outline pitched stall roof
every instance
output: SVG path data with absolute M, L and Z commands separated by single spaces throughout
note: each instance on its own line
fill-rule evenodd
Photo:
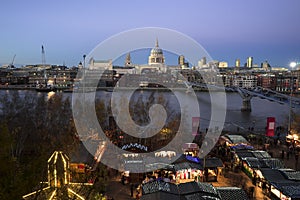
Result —
M 270 158 L 271 158 L 271 157 L 268 152 L 259 150 L 255 150 L 251 151 L 254 156 L 255 157 L 259 159 Z
M 279 169 L 284 167 L 284 165 L 282 161 L 276 158 L 269 158 L 265 159 L 262 159 L 262 160 L 267 167 L 273 169 Z
M 181 170 L 184 169 L 197 169 L 201 170 L 205 168 L 212 168 L 223 167 L 223 162 L 218 158 L 205 158 L 205 162 L 204 159 L 200 159 L 196 157 L 185 156 L 187 158 L 181 157 L 175 162 L 174 163 L 174 167 L 175 171 Z
M 285 167 L 284 166 L 281 160 L 280 160 L 276 158 L 270 158 L 260 159 L 253 157 L 246 157 L 248 158 L 244 158 L 244 160 L 247 164 L 249 167 L 257 169 L 261 168 L 265 168 L 278 169 Z
M 202 169 L 202 167 L 199 162 L 197 162 L 198 160 L 187 159 L 187 156 L 182 154 L 174 163 L 173 161 L 175 171 L 177 171 L 185 169 Z
M 293 199 L 300 199 L 300 184 L 299 182 L 296 182 L 292 183 L 276 183 L 272 185 L 274 186 L 284 194 L 289 197 Z
M 223 162 L 218 158 L 206 158 L 205 161 L 205 168 L 210 168 L 223 167 Z
M 203 169 L 201 165 L 200 164 L 192 163 L 184 162 L 186 163 L 180 163 L 174 164 L 174 168 L 176 172 L 177 171 L 185 169 Z
M 249 167 L 254 168 L 256 169 L 261 167 L 262 163 L 256 158 L 252 157 L 249 157 L 245 158 L 245 161 Z
M 245 149 L 241 150 L 236 150 L 235 153 L 240 159 L 243 159 L 251 157 L 253 158 L 262 159 L 266 159 L 271 158 L 271 157 L 268 152 L 259 150 L 254 150 Z
M 217 197 L 207 196 L 208 195 L 197 193 L 192 193 L 194 194 L 190 194 L 184 195 L 182 198 L 181 196 L 181 200 L 221 200 Z
M 239 135 L 230 135 L 226 134 L 225 137 L 227 137 L 231 143 L 236 144 L 242 143 L 246 144 L 250 144 L 243 136 Z
M 280 170 L 284 175 L 287 179 L 296 181 L 300 181 L 300 171 L 296 171 L 292 169 L 280 169 Z
M 216 190 L 212 185 L 208 183 L 196 182 L 190 182 L 186 183 L 180 184 L 178 186 L 179 190 L 179 194 L 183 197 L 180 199 L 185 200 L 192 200 L 196 199 L 203 200 L 207 199 L 214 200 L 221 200 Z
M 143 191 L 143 195 L 140 200 L 170 200 L 168 199 L 177 200 L 208 200 L 206 199 L 215 200 L 222 200 L 220 199 L 229 200 L 235 200 L 239 199 L 248 200 L 247 194 L 241 188 L 235 187 L 220 187 L 214 188 L 211 184 L 207 183 L 197 182 L 193 182 L 185 183 L 177 185 L 171 183 L 167 183 L 162 181 L 152 181 L 154 182 L 147 183 L 142 186 Z
M 154 162 L 156 163 L 151 163 L 150 165 L 150 163 L 145 165 L 145 170 L 148 171 L 153 171 L 157 169 L 163 169 L 171 171 L 174 171 L 174 165 L 164 163 L 158 162 Z
M 244 190 L 240 189 L 242 188 L 234 187 L 218 187 L 216 189 L 219 194 L 221 198 L 221 199 L 228 200 L 240 200 L 240 199 L 244 200 L 248 200 L 248 197 Z
M 235 151 L 235 153 L 239 158 L 243 160 L 243 159 L 251 157 L 251 158 L 255 158 L 255 157 L 251 151 L 247 150 L 239 150 Z
M 141 200 L 170 200 L 168 199 L 177 200 L 181 200 L 180 196 L 179 196 L 175 194 L 168 193 L 160 191 L 157 192 L 145 195 L 144 194 L 141 198 Z
M 178 186 L 180 194 L 186 194 L 198 192 L 210 194 L 213 194 L 217 196 L 218 194 L 216 190 L 212 185 L 208 183 L 196 182 L 187 182 L 189 183 L 179 184 Z
M 220 200 L 219 194 L 216 190 L 211 184 L 205 183 L 192 182 L 184 183 L 178 185 L 162 181 L 153 181 L 142 185 L 142 190 L 143 194 L 141 198 L 141 200 L 157 200 L 155 199 L 164 200 L 170 200 L 168 199 L 177 200 L 193 200 L 195 199 L 200 200 L 211 199 L 216 200 Z
M 260 169 L 261 172 L 265 180 L 266 179 L 269 183 L 273 184 L 278 183 L 293 183 L 294 181 L 287 179 L 281 171 L 276 169 L 271 169 L 265 168 L 267 169 Z
M 271 184 L 285 195 L 293 199 L 299 199 L 300 197 L 300 171 L 296 171 L 292 169 L 262 169 L 261 171 L 265 179 Z

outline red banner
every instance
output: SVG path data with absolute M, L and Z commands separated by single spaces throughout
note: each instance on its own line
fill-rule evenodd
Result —
M 199 131 L 200 127 L 199 129 L 200 125 L 200 117 L 192 117 L 192 135 L 195 136 L 198 134 L 199 134 L 200 130 Z
M 275 118 L 273 117 L 268 117 L 267 120 L 267 127 L 266 136 L 267 136 L 271 137 L 275 135 Z

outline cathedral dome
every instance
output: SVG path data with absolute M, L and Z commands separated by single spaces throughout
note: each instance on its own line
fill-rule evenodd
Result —
M 148 59 L 148 63 L 149 65 L 156 64 L 164 64 L 165 60 L 164 56 L 163 55 L 163 51 L 160 47 L 159 49 L 158 41 L 156 38 L 156 43 L 154 49 L 153 47 L 150 53 L 150 55 Z
M 163 54 L 163 53 L 162 49 L 158 47 L 155 47 L 151 50 L 151 54 Z

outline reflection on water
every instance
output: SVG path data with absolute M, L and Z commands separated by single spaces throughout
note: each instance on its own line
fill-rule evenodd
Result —
M 47 94 L 47 100 L 48 100 L 53 96 L 55 95 L 55 92 L 53 91 L 49 92 Z

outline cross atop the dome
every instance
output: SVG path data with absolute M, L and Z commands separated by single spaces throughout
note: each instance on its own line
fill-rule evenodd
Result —
M 159 47 L 158 40 L 158 38 L 156 38 L 156 43 L 155 47 Z

